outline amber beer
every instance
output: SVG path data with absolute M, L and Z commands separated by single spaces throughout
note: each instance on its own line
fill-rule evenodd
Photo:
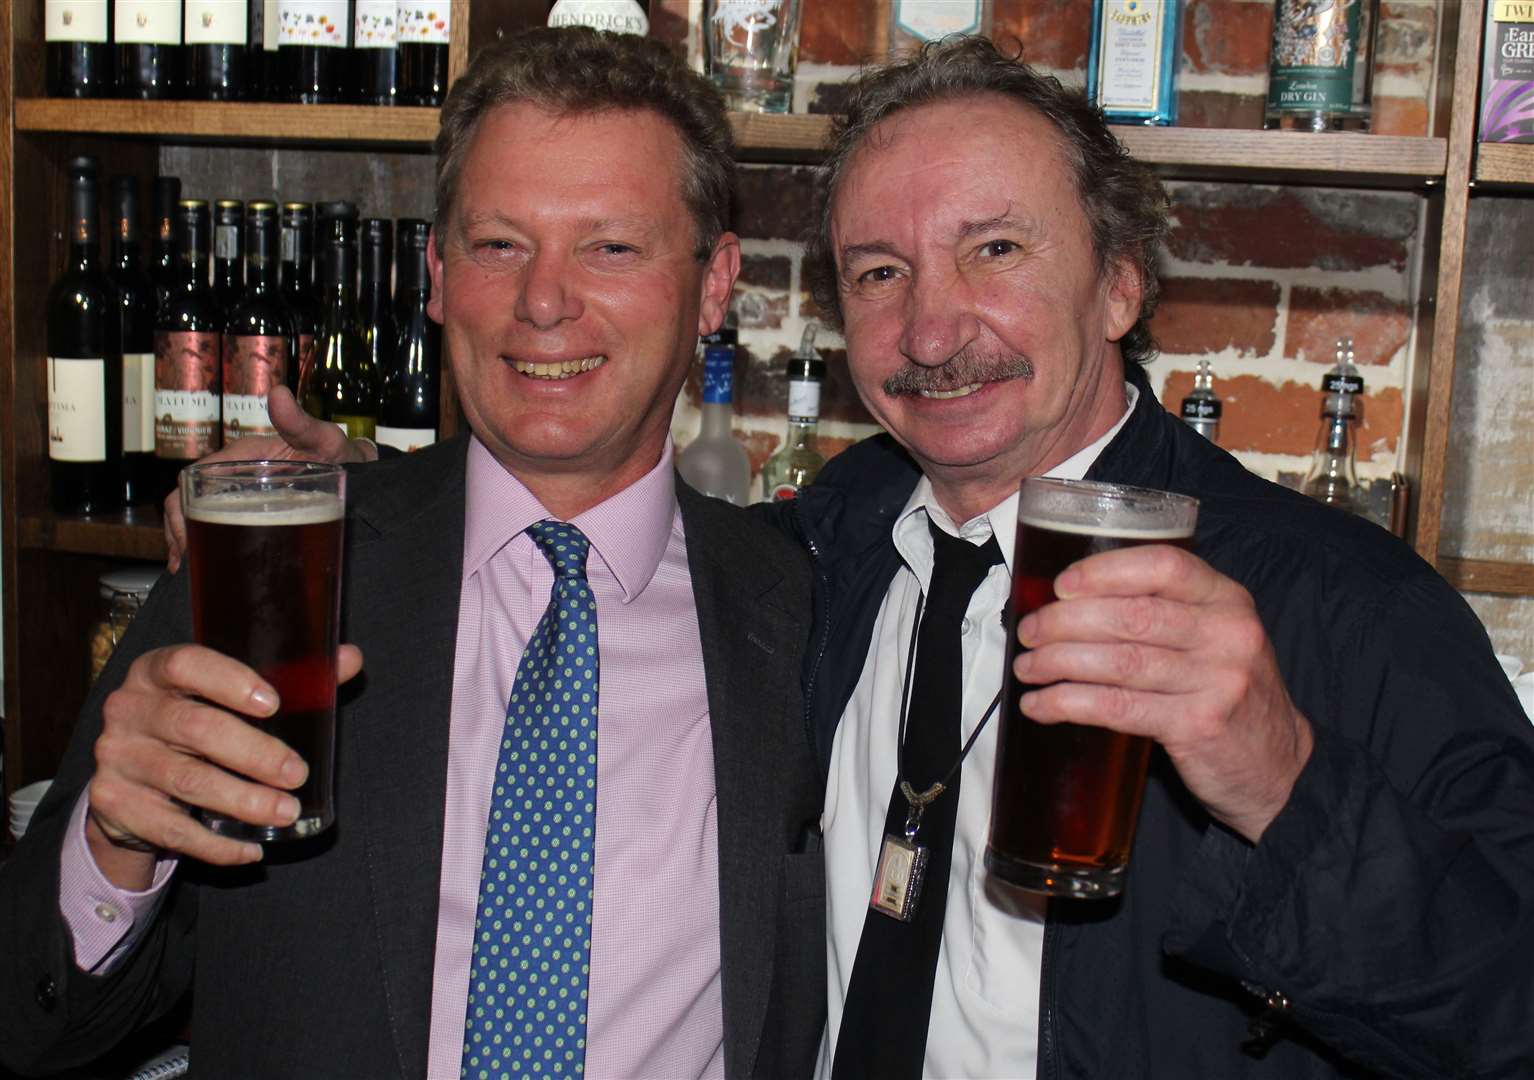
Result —
M 189 576 L 194 641 L 246 663 L 273 685 L 280 697 L 279 711 L 271 718 L 251 722 L 288 743 L 309 765 L 308 781 L 294 793 L 302 806 L 297 820 L 288 827 L 260 826 L 205 812 L 204 823 L 220 834 L 264 843 L 312 836 L 333 824 L 335 713 L 345 475 L 339 467 L 305 462 L 234 462 L 193 466 L 182 473 L 182 500 L 187 523 Z
M 1017 651 L 1016 621 L 1055 600 L 1054 579 L 1070 565 L 1100 551 L 1146 544 L 1191 546 L 1198 501 L 1188 497 L 1144 489 L 1076 481 L 1025 479 L 1020 499 L 1012 599 L 1009 611 L 1005 701 L 1010 704 L 1000 728 L 987 865 L 992 873 L 1020 887 L 1053 896 L 1106 897 L 1120 893 L 1146 779 L 1151 740 L 1092 726 L 1035 723 L 1015 708 L 1020 696 L 1035 687 L 1019 683 L 1012 670 Z

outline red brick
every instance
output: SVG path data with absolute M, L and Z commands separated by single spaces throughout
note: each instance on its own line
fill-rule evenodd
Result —
M 685 55 L 690 36 L 689 7 L 688 0 L 651 0 L 649 5 L 650 37 L 674 46 Z
M 1423 98 L 1378 97 L 1373 100 L 1373 113 L 1371 119 L 1371 130 L 1377 133 L 1391 135 L 1424 136 L 1428 131 L 1428 105 Z
M 1234 75 L 1263 74 L 1268 68 L 1272 29 L 1272 5 L 1256 5 L 1238 0 L 1188 0 L 1184 13 L 1183 44 L 1184 55 L 1182 71 Z
M 1260 96 L 1216 91 L 1182 91 L 1178 95 L 1178 127 L 1189 127 L 1244 129 L 1261 129 L 1266 99 Z
M 1418 3 L 1387 3 L 1381 5 L 1380 31 L 1377 41 L 1376 72 L 1383 71 L 1422 78 L 1425 89 L 1429 83 L 1437 34 L 1437 6 Z
M 747 166 L 739 170 L 739 196 L 736 206 L 735 231 L 744 238 L 801 240 L 808 230 L 813 219 L 814 169 L 809 167 L 781 166 Z
M 1195 355 L 1235 349 L 1246 355 L 1266 356 L 1274 346 L 1281 289 L 1272 282 L 1223 279 L 1174 278 L 1163 280 L 1163 296 L 1150 328 L 1164 352 L 1181 355 Z
M 736 364 L 736 403 L 739 414 L 786 421 L 787 393 L 787 361 L 794 350 L 780 346 L 768 357 L 753 355 L 743 346 L 742 352 L 747 352 L 749 362 Z M 844 350 L 821 349 L 821 354 L 827 361 L 827 371 L 821 394 L 821 415 L 823 419 L 868 424 L 875 423 L 859 399 L 848 374 Z M 687 390 L 690 400 L 697 400 L 701 391 L 693 389 L 694 378 L 690 377 Z
M 738 280 L 738 286 L 752 286 L 765 289 L 788 290 L 791 281 L 792 262 L 788 256 L 775 256 L 743 254 L 741 261 L 741 270 Z
M 1010 38 L 1022 43 L 1024 60 L 1033 65 L 1066 72 L 1077 71 L 1084 77 L 1090 40 L 1090 6 L 1082 0 L 993 0 L 992 38 L 1000 44 L 1010 44 Z
M 1287 357 L 1330 366 L 1335 362 L 1336 343 L 1339 338 L 1351 337 L 1354 343 L 1355 361 L 1359 366 L 1388 364 L 1395 353 L 1405 346 L 1412 328 L 1411 306 L 1403 299 L 1373 291 L 1297 286 L 1291 290 L 1284 350 Z
M 886 44 L 875 40 L 878 22 L 876 5 L 862 0 L 802 0 L 800 62 L 851 65 L 882 57 Z
M 1321 395 L 1317 387 L 1290 381 L 1277 386 L 1254 375 L 1221 378 L 1216 374 L 1216 392 L 1224 402 L 1219 444 L 1228 450 L 1302 456 L 1312 453 L 1320 423 Z M 1360 402 L 1362 417 L 1356 443 L 1360 460 L 1393 452 L 1401 430 L 1402 402 L 1400 389 L 1391 387 L 1376 393 L 1366 393 Z M 1170 373 L 1162 393 L 1162 403 L 1175 410 L 1192 387 L 1193 375 L 1187 372 Z
M 1274 268 L 1314 268 L 1325 271 L 1348 270 L 1382 266 L 1405 269 L 1417 225 L 1417 208 L 1410 198 L 1391 193 L 1190 183 L 1179 185 L 1171 192 L 1173 227 L 1167 247 L 1176 258 L 1192 262 L 1237 264 Z

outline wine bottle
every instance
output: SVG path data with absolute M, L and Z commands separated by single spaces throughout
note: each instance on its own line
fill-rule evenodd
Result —
M 244 262 L 242 250 L 243 202 L 225 199 L 215 203 L 214 234 L 213 291 L 220 310 L 226 317 L 242 297 L 244 290 Z
M 322 255 L 322 293 L 324 305 L 319 334 L 316 341 L 315 376 L 311 380 L 312 392 L 303 402 L 306 411 L 340 425 L 349 437 L 375 438 L 379 393 L 375 371 L 368 362 L 356 297 L 357 231 L 355 221 L 345 216 L 331 216 L 329 220 Z
M 436 442 L 439 413 L 440 326 L 427 314 L 430 284 L 427 268 L 428 222 L 404 218 L 397 224 L 396 317 L 399 332 L 391 366 L 385 369 L 376 441 L 409 452 Z
M 251 65 L 260 42 L 252 42 L 251 32 L 260 17 L 252 18 L 252 11 L 260 11 L 259 0 L 185 0 L 183 35 L 185 44 L 186 96 L 193 99 L 227 101 L 249 99 L 252 95 Z
M 296 338 L 296 353 L 288 374 L 288 387 L 301 402 L 304 398 L 313 375 L 315 341 L 320 319 L 320 304 L 314 287 L 313 270 L 313 212 L 310 204 L 299 202 L 283 203 L 280 231 L 280 282 L 282 294 L 293 319 Z
M 156 176 L 154 190 L 155 231 L 150 275 L 156 284 L 156 311 L 174 288 L 178 274 L 175 227 L 176 211 L 180 200 L 181 186 L 179 178 L 172 176 Z
M 787 432 L 783 446 L 764 463 L 762 475 L 764 497 L 772 502 L 794 499 L 802 487 L 812 482 L 826 461 L 818 450 L 817 441 L 821 386 L 826 365 L 813 346 L 819 325 L 811 321 L 806 327 L 799 348 L 788 362 L 789 395 L 787 411 L 788 421 Z
M 46 313 L 50 477 L 52 507 L 59 513 L 98 513 L 121 508 L 123 496 L 121 469 L 122 371 L 115 289 L 99 265 L 98 176 L 95 158 L 74 158 L 68 166 L 69 248 L 66 266 L 49 290 Z
M 677 456 L 676 465 L 684 480 L 702 493 L 720 498 L 737 505 L 745 505 L 749 500 L 751 469 L 745 449 L 732 433 L 734 350 L 725 344 L 705 348 L 701 433 Z
M 396 0 L 356 0 L 352 52 L 354 70 L 353 89 L 356 101 L 362 104 L 393 106 L 396 98 Z
M 451 5 L 446 3 L 422 3 L 418 0 L 397 0 L 398 104 L 421 107 L 437 107 L 442 104 L 448 84 L 448 50 L 451 33 Z
M 226 444 L 248 435 L 274 433 L 267 412 L 267 395 L 273 387 L 286 384 L 296 336 L 292 315 L 282 297 L 277 278 L 278 238 L 276 203 L 262 200 L 249 203 L 246 221 L 246 287 L 226 321 L 222 350 L 222 389 L 223 440 Z
M 223 317 L 208 282 L 210 227 L 208 203 L 204 200 L 181 200 L 177 209 L 178 278 L 176 286 L 158 314 L 155 340 L 155 437 L 162 495 L 175 488 L 180 468 L 218 448 L 220 440 L 220 355 Z
M 361 282 L 359 296 L 359 313 L 363 339 L 362 368 L 357 376 L 361 385 L 369 386 L 375 421 L 381 401 L 381 384 L 383 373 L 392 364 L 397 332 L 394 320 L 390 281 L 393 261 L 393 234 L 391 221 L 381 218 L 365 218 L 361 224 Z
M 111 12 L 109 0 L 46 0 L 45 9 L 46 91 L 51 97 L 88 98 L 109 96 L 113 92 L 112 59 L 109 33 Z
M 180 96 L 182 76 L 182 0 L 116 0 L 113 30 L 115 44 L 117 97 L 141 99 L 162 99 Z
M 260 0 L 260 34 L 259 38 L 260 56 L 260 100 L 279 102 L 290 100 L 291 89 L 285 81 L 279 50 L 280 24 L 277 7 L 278 0 Z
M 303 103 L 335 103 L 344 99 L 350 30 L 349 5 L 347 0 L 277 0 L 279 69 L 286 100 Z
M 125 502 L 131 504 L 151 502 L 159 498 L 154 437 L 154 337 L 158 300 L 156 285 L 143 266 L 140 240 L 138 179 L 131 176 L 114 177 L 111 186 L 113 218 L 109 275 L 117 292 L 122 351 L 122 463 Z

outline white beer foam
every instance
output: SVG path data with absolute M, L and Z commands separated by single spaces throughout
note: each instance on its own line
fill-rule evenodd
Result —
M 1062 520 L 1058 518 L 1036 517 L 1019 513 L 1019 522 L 1031 527 L 1066 534 L 1106 538 L 1148 541 L 1165 541 L 1185 539 L 1195 534 L 1192 524 L 1186 527 L 1161 527 L 1153 526 L 1137 527 L 1131 524 L 1098 524 Z
M 186 510 L 187 518 L 210 524 L 242 526 L 293 526 L 326 523 L 342 518 L 344 505 L 334 494 L 307 491 L 224 491 L 198 496 Z

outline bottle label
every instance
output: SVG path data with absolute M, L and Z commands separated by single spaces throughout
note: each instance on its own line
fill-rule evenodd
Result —
M 338 414 L 333 414 L 332 421 L 350 438 L 367 438 L 376 441 L 376 418 L 371 416 L 361 416 Z
M 785 483 L 774 486 L 768 494 L 768 500 L 774 502 L 792 501 L 797 496 L 799 489 L 796 485 Z
M 295 227 L 283 226 L 279 234 L 280 256 L 282 261 L 292 264 L 296 264 L 299 252 L 299 230 Z
M 155 374 L 155 448 L 157 456 L 174 459 L 196 459 L 218 448 L 220 401 L 218 391 L 220 334 L 200 331 L 178 331 L 156 333 Z
M 1334 371 L 1324 374 L 1321 383 L 1322 392 L 1335 393 L 1362 394 L 1364 390 L 1364 382 L 1360 374 L 1340 374 Z
M 821 385 L 818 380 L 791 380 L 789 384 L 788 405 L 788 416 L 791 423 L 808 424 L 817 422 L 819 418 Z
M 1362 6 L 1370 0 L 1341 0 L 1321 5 L 1308 0 L 1278 0 L 1275 9 L 1267 108 L 1272 111 L 1295 112 L 1348 113 L 1354 111 L 1354 74 L 1359 46 Z
M 950 34 L 970 34 L 980 29 L 982 10 L 981 0 L 895 0 L 894 21 L 897 27 L 921 41 L 934 41 Z
M 436 430 L 429 428 L 400 428 L 381 425 L 376 425 L 376 441 L 382 445 L 387 445 L 406 452 L 412 452 L 433 444 L 437 441 Z
M 711 348 L 706 350 L 702 389 L 704 403 L 713 404 L 731 404 L 733 399 L 733 350 Z
M 45 40 L 49 42 L 83 42 L 106 43 L 108 38 L 107 0 L 45 0 Z
M 186 0 L 184 23 L 184 39 L 187 45 L 218 44 L 246 45 L 248 40 L 247 0 Z
M 297 376 L 295 383 L 298 398 L 301 402 L 314 374 L 313 366 L 315 357 L 316 335 L 309 333 L 300 333 L 298 338 Z
M 1097 105 L 1105 110 L 1128 111 L 1153 111 L 1157 109 L 1164 79 L 1162 39 L 1174 21 L 1175 6 L 1159 0 L 1103 0 L 1100 16 L 1101 53 L 1097 67 L 1097 85 L 1093 88 Z
M 278 0 L 278 46 L 318 46 L 343 48 L 348 45 L 347 32 L 348 5 L 345 0 Z
M 354 47 L 361 49 L 393 49 L 396 44 L 396 0 L 357 0 L 354 25 Z
M 644 36 L 648 34 L 649 22 L 642 7 L 634 0 L 558 0 L 550 10 L 547 25 L 551 27 L 578 25 L 600 30 Z M 776 6 L 770 2 L 762 6 L 770 8 Z
M 225 444 L 249 435 L 274 433 L 267 411 L 267 395 L 272 388 L 283 384 L 286 377 L 288 357 L 287 339 L 280 335 L 227 335 L 223 336 L 223 366 L 222 427 Z
M 64 462 L 104 462 L 107 456 L 105 411 L 106 362 L 104 358 L 60 358 L 48 357 L 49 458 Z
M 123 355 L 123 449 L 125 453 L 153 453 L 155 449 L 154 418 L 154 353 L 140 353 Z
M 215 257 L 222 260 L 234 260 L 239 258 L 239 225 L 217 225 L 214 231 Z
M 1216 399 L 1201 399 L 1188 397 L 1181 402 L 1181 417 L 1186 420 L 1202 420 L 1219 419 L 1222 414 L 1222 403 Z
M 448 44 L 450 39 L 451 10 L 447 0 L 424 4 L 417 0 L 397 0 L 397 33 L 399 43 Z
M 120 44 L 159 44 L 178 45 L 182 42 L 179 5 L 172 0 L 117 0 L 114 23 L 114 40 Z
M 261 27 L 263 52 L 275 52 L 279 46 L 280 38 L 280 22 L 277 12 L 278 0 L 262 0 L 262 22 Z

